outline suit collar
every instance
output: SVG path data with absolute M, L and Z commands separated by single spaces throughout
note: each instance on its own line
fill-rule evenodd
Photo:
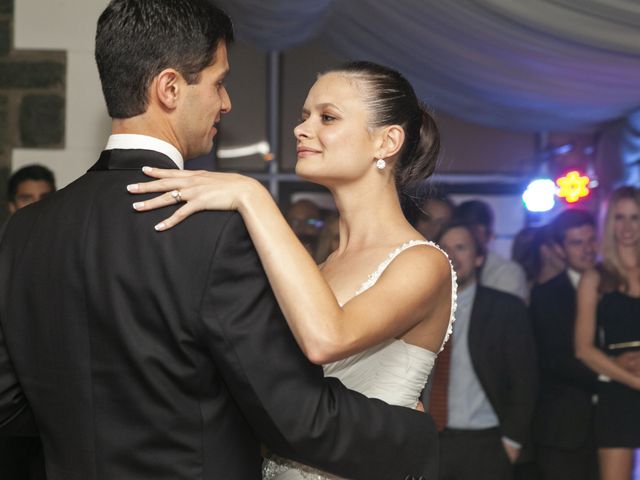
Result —
M 97 162 L 88 171 L 126 170 L 139 170 L 144 166 L 149 166 L 159 168 L 177 169 L 178 167 L 170 157 L 156 151 L 139 149 L 117 149 L 113 150 L 106 150 L 102 152 Z
M 470 320 L 471 324 L 477 323 L 477 319 L 482 312 L 483 314 L 485 304 L 486 296 L 486 290 L 482 285 L 477 285 L 472 307 Z
M 568 275 L 567 270 L 564 270 L 559 274 L 541 285 L 542 287 L 547 286 L 553 289 L 558 289 L 558 288 L 575 290 Z
M 478 283 L 474 299 L 469 322 L 468 344 L 471 352 L 478 343 L 478 339 L 487 331 L 482 326 L 487 323 L 483 319 L 489 306 L 490 296 L 487 295 L 487 289 Z

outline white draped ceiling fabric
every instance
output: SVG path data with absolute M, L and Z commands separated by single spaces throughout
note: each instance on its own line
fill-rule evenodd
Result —
M 375 61 L 398 69 L 411 80 L 421 98 L 437 110 L 471 122 L 494 127 L 530 131 L 563 131 L 589 128 L 628 115 L 640 106 L 640 0 L 405 0 L 217 0 L 233 17 L 239 37 L 264 50 L 285 50 L 315 37 L 326 40 L 328 47 L 342 57 Z

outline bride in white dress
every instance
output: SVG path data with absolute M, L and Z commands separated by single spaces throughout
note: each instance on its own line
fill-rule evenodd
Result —
M 310 361 L 324 365 L 325 375 L 339 378 L 347 387 L 390 403 L 415 409 L 436 357 L 450 333 L 455 307 L 456 278 L 447 257 L 435 244 L 425 241 L 403 216 L 398 195 L 409 184 L 423 180 L 433 173 L 439 148 L 439 133 L 431 116 L 419 102 L 409 82 L 399 72 L 368 62 L 353 62 L 321 74 L 307 96 L 299 125 L 293 130 L 297 139 L 297 175 L 330 189 L 340 214 L 340 244 L 319 269 L 287 224 L 268 191 L 257 181 L 238 174 L 149 169 L 144 172 L 158 180 L 134 186 L 135 193 L 168 192 L 151 200 L 134 203 L 135 210 L 144 211 L 184 201 L 182 207 L 155 228 L 161 231 L 172 227 L 197 211 L 208 209 L 235 209 L 242 215 L 279 304 L 297 342 Z M 264 461 L 263 478 L 267 480 L 331 479 L 335 477 L 287 459 L 271 456 Z

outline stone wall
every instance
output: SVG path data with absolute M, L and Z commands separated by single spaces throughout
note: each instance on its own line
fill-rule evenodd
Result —
M 17 50 L 13 48 L 13 24 L 14 0 L 0 0 L 0 219 L 4 219 L 6 210 L 6 185 L 11 166 L 12 148 L 64 148 L 66 61 L 66 52 Z

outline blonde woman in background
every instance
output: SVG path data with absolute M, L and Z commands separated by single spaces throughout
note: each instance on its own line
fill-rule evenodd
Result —
M 575 341 L 576 355 L 590 368 L 601 375 L 598 404 L 596 410 L 596 435 L 599 451 L 601 480 L 631 480 L 634 449 L 640 448 L 640 202 L 640 189 L 626 185 L 614 191 L 610 197 L 603 227 L 603 256 L 601 266 L 583 274 L 578 289 Z

